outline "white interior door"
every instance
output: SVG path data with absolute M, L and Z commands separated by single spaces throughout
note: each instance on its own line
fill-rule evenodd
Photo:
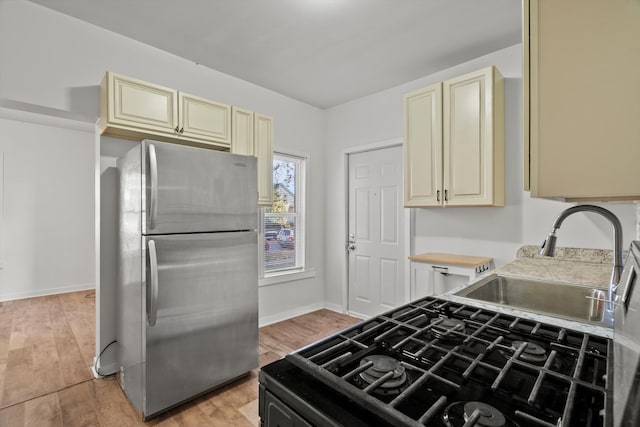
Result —
M 402 203 L 402 146 L 397 146 L 349 155 L 349 223 L 347 239 L 349 243 L 348 270 L 348 311 L 352 314 L 363 317 L 375 316 L 404 302 L 404 216 Z

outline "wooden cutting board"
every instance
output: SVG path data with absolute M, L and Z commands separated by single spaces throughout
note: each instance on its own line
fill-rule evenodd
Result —
M 422 254 L 415 255 L 408 257 L 412 261 L 432 263 L 465 266 L 474 267 L 493 262 L 493 258 L 489 257 L 482 257 L 453 254 L 441 253 L 424 253 Z

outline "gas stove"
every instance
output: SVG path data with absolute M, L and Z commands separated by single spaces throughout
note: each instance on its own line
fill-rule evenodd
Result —
M 263 425 L 392 426 L 565 426 L 612 426 L 611 368 L 608 356 L 613 351 L 610 339 L 433 297 L 426 297 L 356 325 L 293 353 L 263 368 L 260 373 L 260 411 Z

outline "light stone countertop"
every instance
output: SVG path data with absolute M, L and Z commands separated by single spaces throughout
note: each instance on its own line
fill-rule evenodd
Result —
M 555 257 L 551 258 L 538 255 L 539 247 L 535 246 L 524 246 L 517 251 L 517 259 L 510 263 L 488 272 L 481 277 L 491 274 L 497 274 L 508 276 L 595 287 L 606 289 L 609 283 L 612 269 L 612 250 L 569 248 L 557 248 Z M 535 321 L 552 324 L 561 327 L 608 338 L 613 338 L 613 329 L 609 327 L 576 321 L 564 320 L 560 318 L 529 312 L 524 310 L 452 295 L 463 288 L 458 288 L 438 297 L 459 303 L 512 315 Z
M 518 250 L 517 259 L 506 265 L 500 267 L 492 272 L 502 275 L 527 278 L 603 288 L 607 289 L 611 276 L 613 262 L 612 251 L 608 250 L 571 248 L 558 248 L 554 258 L 538 255 L 539 246 L 524 246 Z

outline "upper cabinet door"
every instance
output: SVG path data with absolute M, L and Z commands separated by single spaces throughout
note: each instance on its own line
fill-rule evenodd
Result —
M 503 79 L 495 67 L 490 67 L 443 82 L 443 152 L 444 174 L 444 205 L 504 206 L 504 192 Z
M 195 139 L 200 139 L 206 141 L 213 141 L 227 145 L 231 145 L 231 107 L 228 105 L 208 100 L 207 99 L 179 92 L 179 116 L 180 128 L 179 132 L 180 136 Z
M 271 206 L 273 203 L 273 143 L 274 133 L 273 120 L 271 117 L 258 113 L 254 113 L 254 146 L 255 152 L 254 154 L 257 158 L 258 188 L 258 205 L 263 206 Z
M 103 127 L 109 124 L 161 132 L 173 132 L 178 124 L 178 116 L 177 91 L 161 86 L 149 83 L 136 79 L 108 72 L 105 81 L 103 91 L 107 101 L 104 105 L 107 123 L 102 123 Z
M 233 118 L 232 122 L 233 132 L 233 137 L 231 148 L 231 153 L 253 156 L 257 157 L 258 189 L 258 205 L 263 206 L 271 206 L 273 202 L 273 119 L 265 115 L 253 112 L 249 110 L 233 107 L 232 112 Z
M 243 109 L 236 107 L 232 107 L 232 137 L 231 152 L 237 154 L 255 156 L 254 139 L 254 114 L 252 111 Z
M 634 200 L 640 197 L 640 92 L 640 2 L 631 0 L 572 0 L 554 1 L 524 0 L 523 45 L 523 101 L 525 189 L 529 180 L 531 195 L 535 197 L 561 198 L 570 201 Z
M 444 197 L 441 193 L 442 179 L 442 84 L 438 83 L 428 87 L 407 93 L 403 98 L 403 116 L 404 142 L 403 146 L 404 170 L 404 207 L 440 206 Z

